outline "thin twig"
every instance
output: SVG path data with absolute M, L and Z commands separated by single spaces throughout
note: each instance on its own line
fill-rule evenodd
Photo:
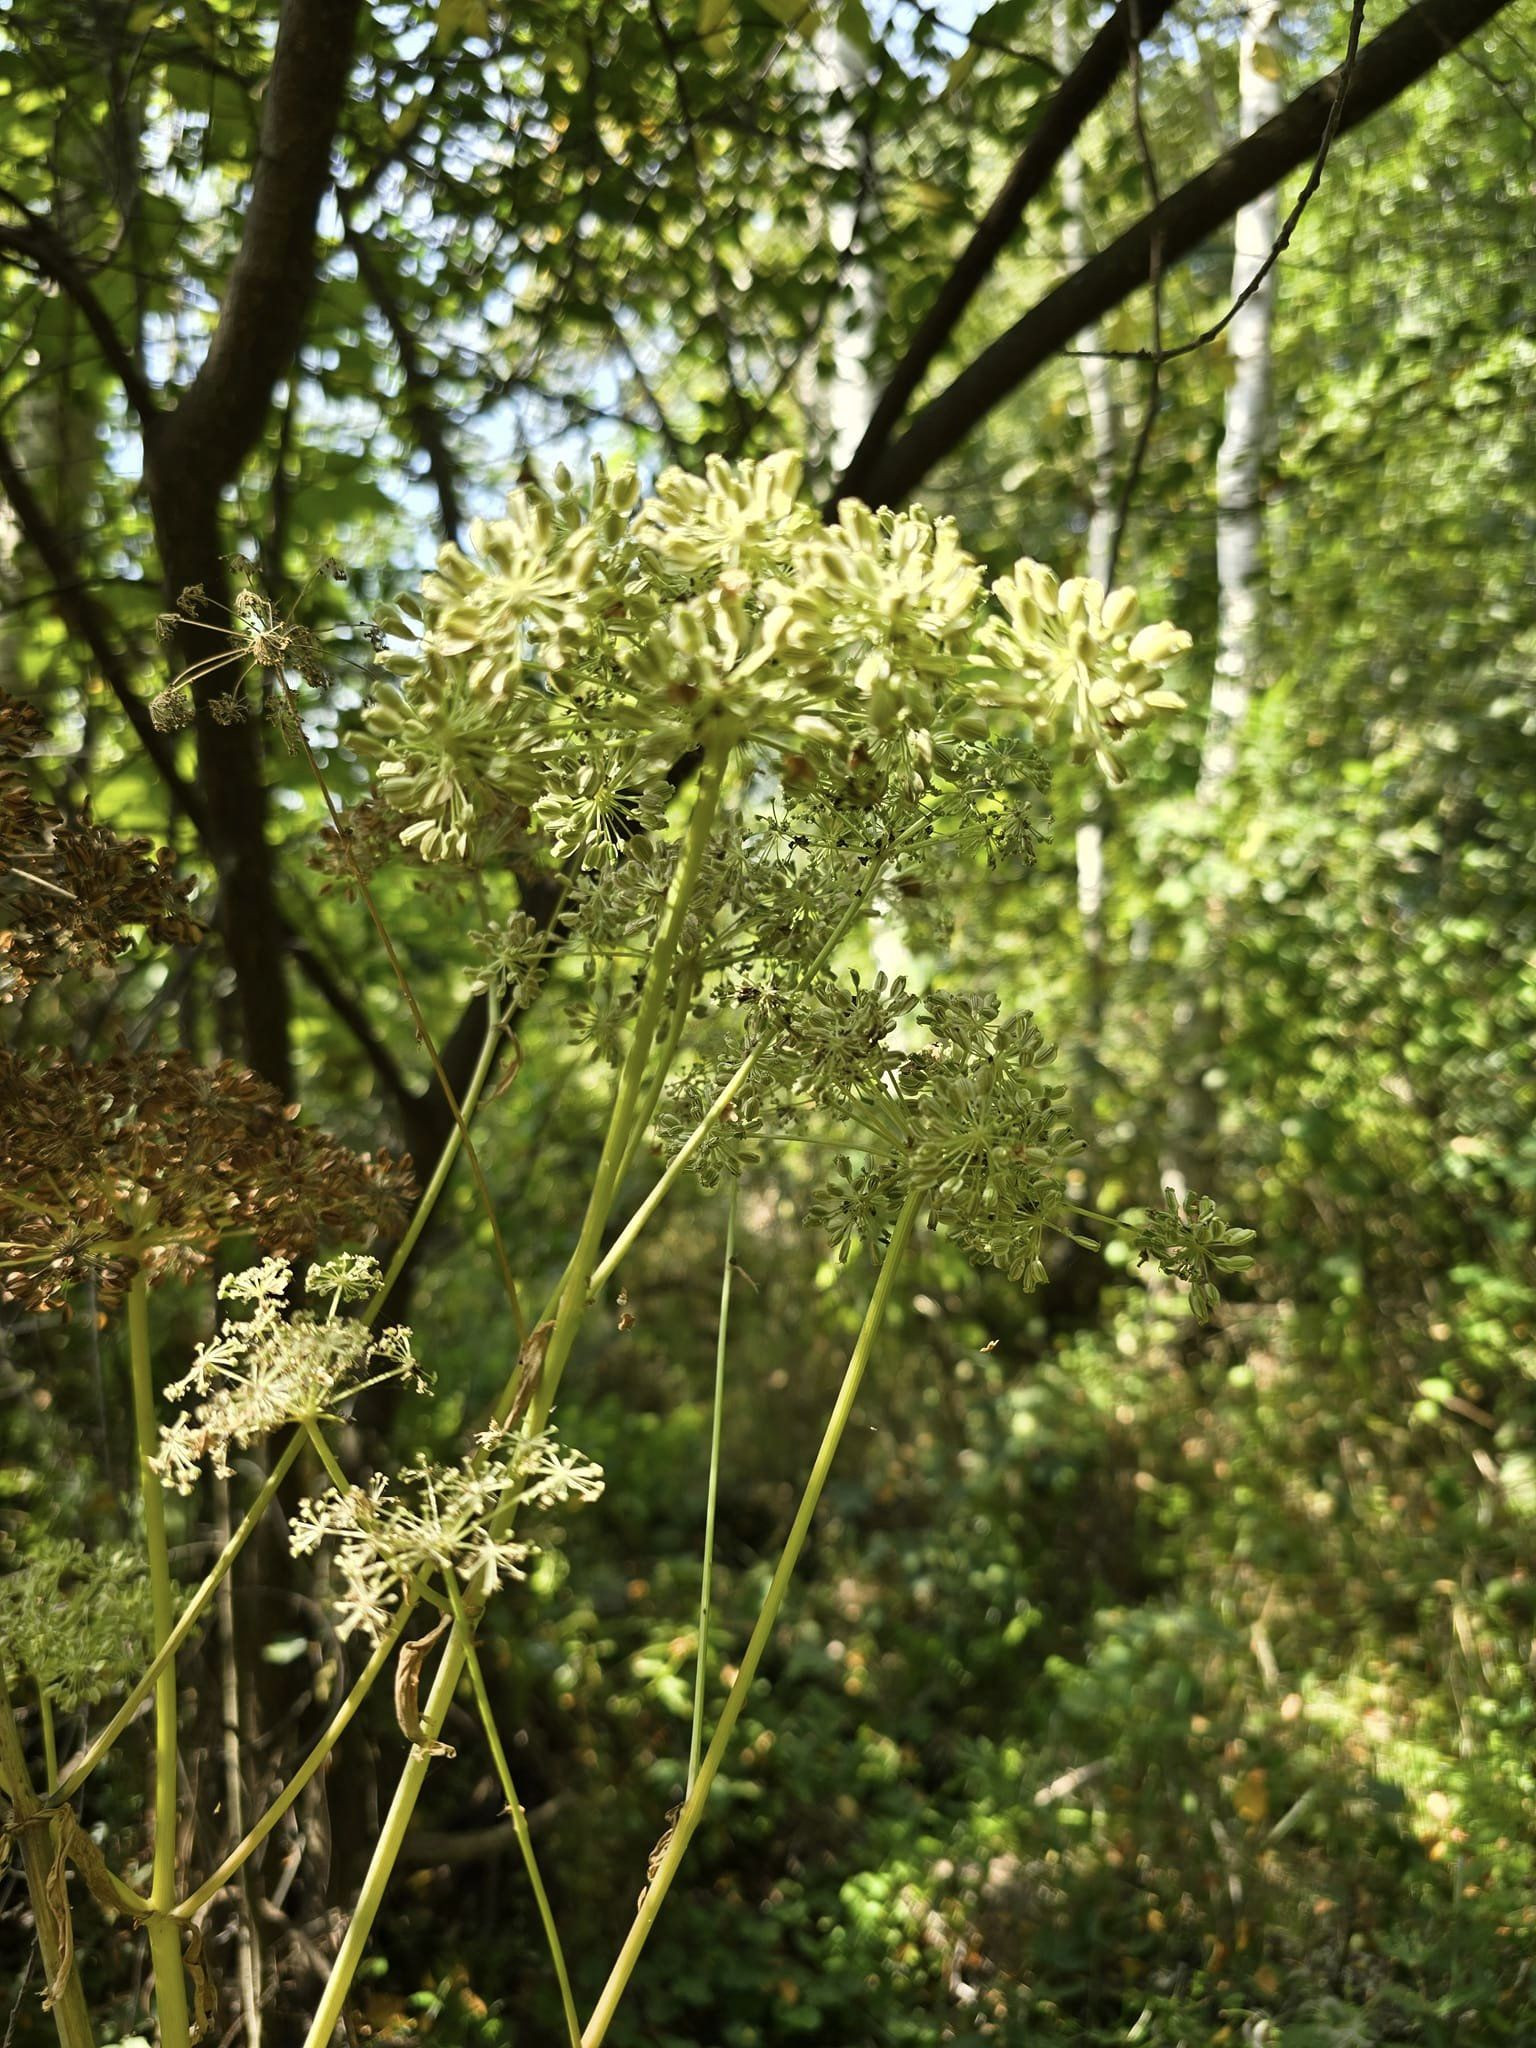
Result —
M 1208 346 L 1218 338 L 1261 288 L 1291 240 L 1305 210 L 1319 188 L 1335 135 L 1338 131 L 1356 62 L 1365 13 L 1365 0 L 1354 0 L 1345 57 L 1338 74 L 1337 87 L 1314 160 L 1304 184 L 1262 263 L 1218 320 L 1197 335 L 1169 348 L 1155 342 L 1154 348 L 1137 350 L 1071 349 L 1064 352 L 1072 356 L 1096 356 L 1107 360 L 1151 362 L 1156 368 Z

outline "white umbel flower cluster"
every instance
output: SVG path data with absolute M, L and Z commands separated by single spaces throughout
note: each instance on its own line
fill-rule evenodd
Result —
M 597 1498 L 604 1488 L 602 1470 L 545 1434 L 528 1437 L 504 1430 L 478 1436 L 474 1453 L 453 1466 L 435 1465 L 421 1457 L 394 1480 L 379 1473 L 366 1485 L 302 1502 L 292 1520 L 290 1542 L 296 1556 L 311 1552 L 324 1541 L 334 1541 L 341 1637 L 361 1630 L 377 1643 L 389 1626 L 404 1591 L 418 1575 L 451 1576 L 479 1599 L 526 1576 L 526 1564 L 538 1549 L 530 1539 L 505 1533 L 514 1512 Z
M 756 462 L 709 461 L 702 477 L 668 470 L 644 501 L 633 470 L 597 467 L 584 493 L 561 470 L 553 494 L 529 485 L 512 494 L 504 519 L 474 524 L 468 550 L 447 547 L 421 593 L 379 622 L 397 643 L 367 723 L 377 758 L 376 786 L 402 841 L 429 859 L 482 863 L 511 841 L 564 850 L 601 840 L 600 795 L 654 787 L 657 776 L 695 748 L 738 749 L 750 770 L 840 784 L 856 766 L 867 786 L 916 796 L 942 774 L 953 742 L 1028 736 L 1044 746 L 1064 724 L 1076 751 L 1119 780 L 1118 744 L 1151 714 L 1180 704 L 1158 675 L 1190 642 L 1167 622 L 1133 631 L 1136 596 L 1021 562 L 990 589 L 951 520 L 845 503 L 829 526 L 800 495 L 800 460 L 787 452 Z
M 376 1334 L 363 1322 L 337 1318 L 335 1307 L 377 1283 L 376 1263 L 348 1257 L 330 1261 L 311 1274 L 311 1289 L 332 1294 L 331 1314 L 286 1310 L 293 1274 L 288 1260 L 275 1256 L 220 1281 L 221 1299 L 246 1305 L 251 1312 L 243 1320 L 227 1321 L 214 1339 L 198 1348 L 190 1373 L 165 1390 L 171 1399 L 197 1395 L 195 1406 L 162 1430 L 160 1451 L 152 1466 L 165 1482 L 184 1495 L 192 1491 L 205 1464 L 219 1476 L 230 1476 L 230 1450 L 249 1446 L 277 1430 L 331 1416 L 340 1402 L 383 1380 L 400 1379 L 425 1392 L 430 1384 L 412 1351 L 411 1332 L 400 1326 Z

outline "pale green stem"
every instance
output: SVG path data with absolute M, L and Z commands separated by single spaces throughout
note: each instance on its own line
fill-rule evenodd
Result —
M 681 974 L 672 1012 L 652 1076 L 635 1116 L 615 1181 L 615 1187 L 621 1186 L 631 1167 L 653 1118 L 677 1053 L 697 986 L 697 973 L 691 969 Z
M 166 1656 L 155 1684 L 154 1840 L 148 1934 L 155 1975 L 155 1998 L 162 2048 L 189 2048 L 190 2026 L 179 1931 L 170 1914 L 175 1905 L 178 1771 L 175 1653 Z M 131 1280 L 128 1297 L 129 1349 L 155 1654 L 165 1650 L 175 1625 L 175 1591 L 170 1568 L 162 1486 L 150 1463 L 159 1447 L 153 1384 L 147 1281 L 141 1271 Z
M 430 1745 L 438 1739 L 465 1662 L 457 1631 L 448 1640 L 421 1719 L 422 1739 L 414 1744 L 378 1838 L 350 1924 L 338 1952 L 305 2040 L 305 2048 L 327 2048 L 343 2015 L 348 1994 L 367 1945 L 380 1904 L 404 1844 L 417 1799 L 432 1759 Z
M 621 1073 L 594 1184 L 577 1245 L 550 1308 L 555 1319 L 537 1392 L 525 1426 L 531 1435 L 543 1427 L 585 1306 L 591 1271 L 616 1189 L 618 1168 L 624 1156 L 690 900 L 698 880 L 723 785 L 728 755 L 721 751 L 705 759 L 664 924 L 651 957 L 632 1041 Z M 430 1744 L 437 1739 L 464 1667 L 464 1653 L 456 1630 L 444 1650 L 421 1720 L 424 1739 L 413 1746 L 374 1849 L 353 1914 L 307 2036 L 305 2048 L 326 2048 L 338 2023 L 405 1838 L 431 1759 Z M 518 1390 L 520 1367 L 510 1375 L 493 1412 L 499 1420 L 509 1414 Z M 509 1507 L 492 1527 L 504 1527 L 512 1515 Z
M 868 1308 L 796 1515 L 692 1792 L 688 1796 L 607 1983 L 583 2035 L 583 2048 L 596 2048 L 602 2042 L 701 1816 L 772 1634 L 838 1448 L 844 1434 L 895 1285 L 900 1263 L 925 1196 L 913 1191 L 903 1204 L 882 1262 Z
M 591 1275 L 589 1294 L 601 1287 L 623 1261 L 677 1181 L 734 1102 L 763 1053 L 782 1029 L 782 1022 L 771 1018 L 718 1094 Z M 900 839 L 876 865 L 860 893 L 801 976 L 801 984 L 808 984 L 822 971 L 866 911 L 885 874 L 889 860 L 905 841 Z
M 376 1292 L 368 1304 L 362 1320 L 371 1325 L 378 1318 L 432 1214 L 460 1150 L 464 1131 L 473 1117 L 493 1063 L 502 1032 L 502 1017 L 492 994 L 487 1029 L 476 1065 L 460 1106 L 460 1114 L 446 1140 L 431 1177 L 415 1207 L 407 1229 Z
M 319 1427 L 312 1419 L 306 1419 L 303 1428 L 321 1463 L 337 1492 L 344 1496 L 350 1492 L 351 1485 Z
M 701 1120 L 671 1160 L 608 1251 L 595 1268 L 589 1284 L 592 1291 L 601 1287 L 626 1257 L 675 1184 L 739 1094 L 773 1034 L 767 1032 L 753 1045 L 723 1086 Z
M 555 1971 L 572 2048 L 581 2048 L 581 2029 L 559 1935 L 522 1805 L 518 1798 L 503 1745 L 497 1729 L 474 1642 L 473 1625 L 464 1606 L 456 1580 L 450 1572 L 445 1583 L 457 1633 L 461 1640 L 468 1672 L 505 1801 L 534 1896 Z
M 531 1434 L 543 1427 L 585 1310 L 603 1233 L 616 1196 L 620 1168 L 628 1148 L 651 1051 L 666 1002 L 671 975 L 720 800 L 729 757 L 727 749 L 715 749 L 705 759 L 667 911 L 648 964 L 642 998 L 616 1094 L 578 1242 L 563 1279 L 537 1391 L 530 1407 L 528 1427 Z M 520 1376 L 514 1371 L 495 1410 L 501 1419 L 511 1412 Z
M 55 1909 L 55 1896 L 49 1885 L 55 1853 L 54 1824 L 47 1821 L 34 1793 L 0 1658 L 0 1766 L 20 1840 L 23 1867 L 47 1983 L 56 1984 L 70 1935 Z M 77 1966 L 72 1959 L 51 2010 L 61 2048 L 92 2048 L 93 2034 Z M 66 1894 L 62 1911 L 71 1911 Z
M 213 1567 L 185 1605 L 170 1634 L 102 1732 L 67 1771 L 54 1796 L 59 1801 L 73 1796 L 134 1716 L 197 1623 L 277 1491 L 305 1439 L 302 1427 L 296 1430 Z
M 44 1749 L 45 1781 L 47 1789 L 50 1794 L 56 1790 L 58 1781 L 58 1762 L 55 1726 L 50 1699 L 45 1685 L 40 1680 L 37 1685 L 37 1693 L 40 1723 Z
M 404 1602 L 326 1729 L 297 1772 L 209 1878 L 175 1908 L 177 1920 L 192 1921 L 241 1868 L 281 1820 L 325 1762 L 329 1754 L 355 1716 L 397 1644 L 413 1609 Z
M 700 1594 L 696 1680 L 686 1793 L 691 1795 L 697 1779 L 701 1754 L 705 1698 L 709 1674 L 709 1633 L 712 1603 L 712 1577 L 721 1452 L 727 1335 L 732 1286 L 739 1181 L 731 1182 L 718 1320 L 710 1452 Z

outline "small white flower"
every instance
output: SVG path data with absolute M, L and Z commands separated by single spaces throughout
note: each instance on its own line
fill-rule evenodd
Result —
M 333 1412 L 338 1403 L 383 1380 L 404 1379 L 421 1392 L 430 1385 L 412 1352 L 410 1331 L 397 1327 L 375 1335 L 365 1323 L 302 1312 L 286 1315 L 286 1295 L 293 1275 L 286 1259 L 270 1258 L 244 1272 L 227 1276 L 219 1285 L 222 1299 L 249 1304 L 253 1312 L 243 1321 L 228 1322 L 215 1338 L 199 1347 L 189 1374 L 166 1389 L 169 1398 L 198 1395 L 196 1406 L 162 1430 L 160 1452 L 151 1467 L 179 1493 L 191 1493 L 205 1461 L 219 1476 L 230 1476 L 230 1449 L 246 1446 L 288 1425 L 316 1421 Z M 330 1261 L 327 1283 L 333 1293 L 376 1284 L 378 1269 L 372 1260 Z
M 476 1438 L 476 1453 L 453 1466 L 433 1465 L 421 1457 L 394 1481 L 376 1474 L 368 1484 L 300 1503 L 293 1519 L 290 1541 L 295 1555 L 309 1553 L 324 1540 L 335 1540 L 342 1638 L 360 1629 L 376 1642 L 389 1624 L 404 1587 L 420 1573 L 450 1575 L 482 1596 L 526 1576 L 525 1566 L 537 1549 L 527 1538 L 496 1533 L 495 1523 L 516 1504 L 535 1508 L 597 1498 L 603 1485 L 601 1469 L 544 1434 L 530 1438 L 495 1430 Z

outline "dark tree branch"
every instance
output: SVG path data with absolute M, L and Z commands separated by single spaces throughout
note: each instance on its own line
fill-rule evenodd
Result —
M 47 515 L 4 436 L 0 434 L 0 486 L 15 515 L 22 536 L 55 580 L 49 595 L 63 621 L 89 651 L 161 779 L 171 803 L 189 821 L 205 848 L 212 844 L 208 814 L 200 789 L 180 775 L 168 737 L 156 728 L 146 705 L 134 689 L 130 666 L 87 586 L 81 581 L 67 545 Z M 403 1129 L 409 1124 L 418 1099 L 386 1045 L 376 1038 L 365 1012 L 312 946 L 283 918 L 284 942 L 300 971 L 358 1043 L 395 1106 Z
M 1068 351 L 1074 355 L 1089 353 L 1106 360 L 1150 362 L 1155 372 L 1164 364 L 1204 349 L 1216 340 L 1257 294 L 1291 242 L 1303 214 L 1321 184 L 1331 146 L 1342 123 L 1364 23 L 1365 0 L 1354 0 L 1349 27 L 1346 55 L 1337 75 L 1338 88 L 1310 171 L 1261 264 L 1218 319 L 1185 341 L 1165 347 L 1159 338 L 1147 349 Z M 1160 194 L 1153 190 L 1154 203 L 1160 202 Z
M 1075 67 L 1049 98 L 1011 172 L 939 291 L 907 349 L 886 384 L 860 444 L 835 495 L 869 497 L 868 479 L 876 472 L 894 430 L 929 369 L 1020 224 L 1029 205 L 1044 191 L 1090 116 L 1104 100 L 1142 40 L 1151 35 L 1173 5 L 1173 0 L 1122 0 Z
M 61 620 L 84 644 L 129 721 L 166 788 L 170 800 L 206 841 L 207 813 L 200 791 L 178 772 L 170 740 L 155 727 L 147 706 L 135 691 L 130 668 L 80 574 L 67 544 L 49 517 L 5 437 L 0 434 L 0 486 L 15 515 L 20 532 L 52 577 L 54 605 Z
M 1107 584 L 1113 584 L 1136 493 L 1151 444 L 1162 401 L 1163 333 L 1163 265 L 1161 244 L 1155 241 L 1149 251 L 1152 343 L 1147 393 L 1143 417 L 1115 506 L 1114 520 L 1102 574 Z M 1133 123 L 1148 196 L 1154 212 L 1162 202 L 1161 182 L 1145 116 L 1141 54 L 1138 38 L 1131 57 Z M 1140 0 L 1129 0 L 1134 10 Z
M 975 25 L 963 28 L 945 21 L 941 8 L 924 0 L 906 0 L 906 4 L 916 13 L 928 20 L 935 30 L 952 36 L 964 45 L 1006 56 L 1018 63 L 1033 66 L 1049 77 L 1060 78 L 1059 70 L 1052 58 L 1042 51 L 1027 48 L 990 35 Z
M 155 396 L 134 353 L 123 340 L 73 252 L 47 221 L 27 208 L 16 195 L 0 187 L 0 196 L 23 216 L 21 227 L 0 223 L 0 251 L 6 251 L 52 281 L 78 306 L 112 372 L 119 380 L 135 413 L 145 422 L 157 412 Z
M 394 1105 L 403 1131 L 408 1127 L 416 1096 L 389 1047 L 375 1034 L 363 1006 L 338 977 L 321 954 L 306 939 L 290 929 L 289 951 L 298 969 L 341 1023 L 349 1030 Z
M 1270 121 L 1216 160 L 1058 286 L 986 349 L 916 416 L 911 426 L 860 479 L 861 494 L 874 502 L 898 502 L 982 420 L 1084 330 L 1149 282 L 1155 259 L 1171 268 L 1245 206 L 1316 154 L 1340 89 L 1341 69 L 1308 88 Z M 1338 132 L 1358 127 L 1421 78 L 1462 41 L 1499 13 L 1509 0 L 1419 0 L 1359 54 Z
M 239 245 L 203 361 L 159 436 L 163 448 L 221 486 L 233 479 L 264 428 L 277 383 L 288 372 L 299 344 L 316 276 L 315 239 L 320 203 L 331 182 L 332 149 L 350 77 L 359 0 L 284 0 L 263 102 L 256 156 Z

